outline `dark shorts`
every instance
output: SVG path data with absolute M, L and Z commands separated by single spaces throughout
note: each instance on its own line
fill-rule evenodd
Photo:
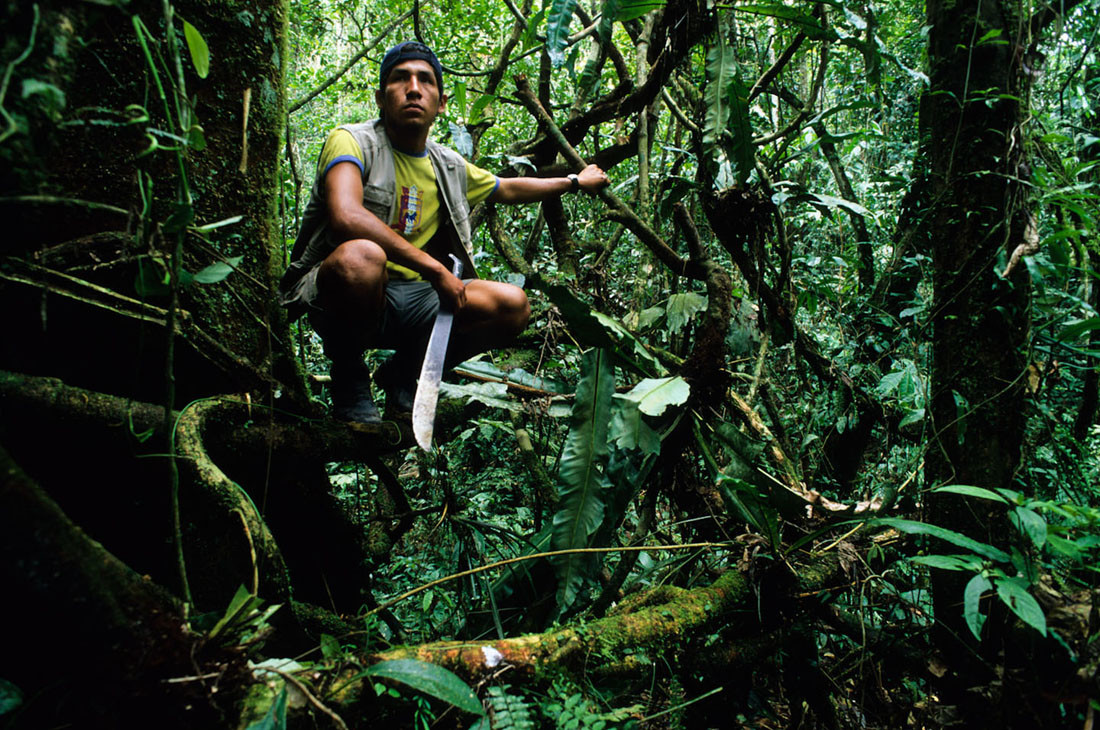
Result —
M 295 286 L 291 293 L 283 299 L 283 303 L 307 315 L 310 323 L 325 343 L 327 350 L 338 341 L 348 340 L 371 349 L 383 349 L 402 350 L 425 347 L 439 309 L 439 296 L 430 283 L 422 280 L 412 281 L 392 279 L 386 285 L 386 306 L 381 316 L 375 321 L 363 321 L 361 330 L 348 332 L 345 325 L 337 325 L 317 303 L 316 273 L 319 267 L 314 267 Z

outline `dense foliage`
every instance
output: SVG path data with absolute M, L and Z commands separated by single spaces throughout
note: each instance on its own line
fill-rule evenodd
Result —
M 133 14 L 131 52 L 148 92 L 111 125 L 150 124 L 136 196 L 121 261 L 137 276 L 104 282 L 113 292 L 155 302 L 168 337 L 166 389 L 158 434 L 204 478 L 205 452 L 175 433 L 192 421 L 213 459 L 236 464 L 220 474 L 247 535 L 254 581 L 225 605 L 206 605 L 195 562 L 217 571 L 219 542 L 189 548 L 179 520 L 178 473 L 170 474 L 179 585 L 148 569 L 186 604 L 209 612 L 189 624 L 204 644 L 262 661 L 262 641 L 291 609 L 313 643 L 309 656 L 261 664 L 241 717 L 273 728 L 311 712 L 318 722 L 481 727 L 793 727 L 1090 726 L 1100 698 L 1097 557 L 1100 546 L 1100 250 L 1096 241 L 1100 78 L 1096 0 L 1035 7 L 1017 2 L 853 2 L 721 4 L 677 0 L 361 3 L 291 2 L 284 55 L 286 105 L 257 100 L 266 134 L 286 134 L 276 179 L 277 222 L 264 210 L 216 220 L 203 217 L 232 171 L 202 173 L 206 133 L 216 145 L 222 37 L 213 27 L 165 16 Z M 291 248 L 325 136 L 335 125 L 374 118 L 378 65 L 388 46 L 414 36 L 433 46 L 444 64 L 448 99 L 433 136 L 497 175 L 559 175 L 596 161 L 613 183 L 601 195 L 474 211 L 478 274 L 525 285 L 535 312 L 517 346 L 460 366 L 443 393 L 458 402 L 434 453 L 393 449 L 378 436 L 349 446 L 316 419 L 328 368 L 317 337 L 303 321 L 287 324 L 263 301 Z M 185 307 L 225 333 L 229 379 L 298 428 L 323 434 L 325 463 L 281 476 L 270 434 L 265 458 L 235 460 L 260 416 L 186 401 L 232 389 L 174 384 L 173 337 L 187 341 Z M 6 204 L 48 204 L 31 196 L 49 183 L 19 178 L 39 130 L 107 123 L 110 109 L 68 106 L 60 81 L 15 74 L 26 35 L 6 43 L 0 111 L 15 77 L 23 95 L 0 133 Z M 307 521 L 318 555 L 286 559 L 295 585 L 313 570 L 334 614 L 310 623 L 286 586 L 270 546 Z M 352 528 L 353 555 L 324 554 L 345 544 L 325 531 L 326 508 L 267 514 L 268 484 L 320 483 Z M 273 251 L 248 252 L 240 220 L 275 231 Z M 360 585 L 329 585 L 328 560 L 370 574 Z M 0 677 L 0 716 L 21 704 L 18 678 Z M 277 442 L 297 455 L 317 445 L 304 436 Z M 55 376 L 57 368 L 26 368 L 11 354 L 2 367 Z

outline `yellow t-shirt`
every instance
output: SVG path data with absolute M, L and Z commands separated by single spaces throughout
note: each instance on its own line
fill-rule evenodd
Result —
M 415 247 L 423 248 L 437 232 L 440 222 L 439 196 L 433 167 L 427 153 L 417 156 L 393 149 L 396 178 L 396 193 L 399 199 L 392 219 L 386 223 Z M 363 169 L 362 151 L 349 131 L 337 128 L 329 134 L 319 160 L 319 170 L 326 172 L 339 162 L 348 161 Z M 467 198 L 471 206 L 484 201 L 495 191 L 500 181 L 494 174 L 467 162 Z M 421 279 L 420 275 L 409 268 L 386 262 L 391 277 L 409 280 Z

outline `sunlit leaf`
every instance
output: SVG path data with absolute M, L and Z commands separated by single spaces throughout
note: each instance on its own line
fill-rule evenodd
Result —
M 681 376 L 656 379 L 646 379 L 640 382 L 628 392 L 617 396 L 636 404 L 640 412 L 652 416 L 661 416 L 670 405 L 681 405 L 686 402 L 690 394 L 690 386 Z
M 453 144 L 456 150 L 465 157 L 472 157 L 474 153 L 472 136 L 465 126 L 450 121 L 449 126 Z

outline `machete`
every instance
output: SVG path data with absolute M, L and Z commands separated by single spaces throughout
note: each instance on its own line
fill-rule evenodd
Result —
M 413 404 L 412 427 L 416 441 L 423 450 L 430 451 L 439 392 L 444 362 L 454 315 L 452 311 L 441 308 L 437 314 L 427 347 Z M 449 256 L 453 261 L 453 273 L 456 277 L 461 278 L 463 263 L 453 254 Z

